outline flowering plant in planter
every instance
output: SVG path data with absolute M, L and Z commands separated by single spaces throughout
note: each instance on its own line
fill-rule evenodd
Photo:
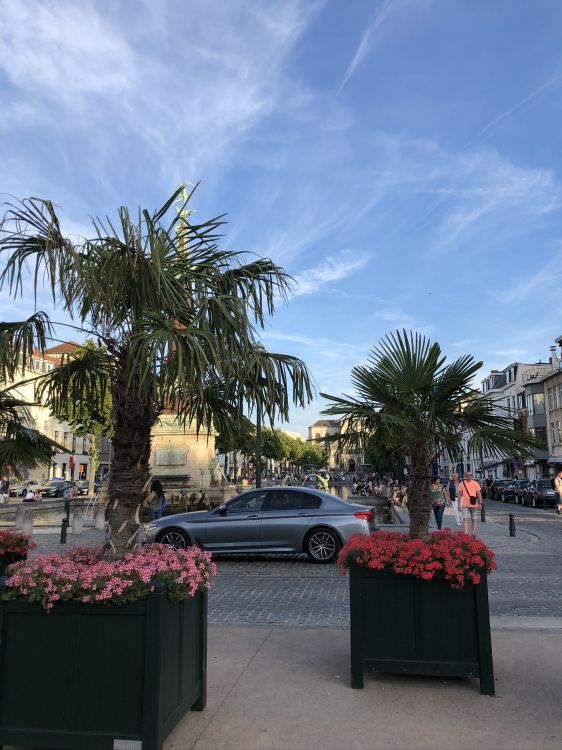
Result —
M 66 555 L 46 555 L 12 565 L 3 599 L 24 597 L 31 602 L 40 602 L 48 612 L 57 601 L 73 601 L 89 604 L 125 604 L 146 598 L 153 589 L 152 581 L 156 576 L 164 584 L 168 598 L 175 600 L 180 600 L 192 597 L 198 592 L 210 588 L 216 569 L 210 555 L 196 547 L 185 550 L 174 550 L 165 545 L 153 544 L 127 554 L 121 559 L 112 562 L 101 559 L 101 551 L 84 548 L 75 548 Z
M 389 532 L 376 532 L 369 535 L 358 534 L 351 537 L 341 550 L 337 563 L 343 574 L 353 563 L 367 569 L 378 570 L 389 569 L 400 575 L 410 576 L 426 580 L 439 579 L 449 581 L 452 589 L 462 589 L 466 583 L 479 584 L 482 573 L 491 573 L 496 567 L 494 553 L 484 543 L 461 532 L 451 533 L 448 529 L 431 533 L 428 540 L 414 539 L 405 534 Z
M 0 556 L 9 555 L 17 555 L 25 557 L 30 549 L 34 549 L 36 546 L 34 542 L 26 535 L 10 531 L 0 531 Z

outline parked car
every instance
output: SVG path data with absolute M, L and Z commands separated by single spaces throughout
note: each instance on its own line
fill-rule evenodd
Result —
M 501 501 L 503 493 L 506 489 L 512 482 L 512 480 L 507 480 L 496 480 L 495 481 L 492 487 L 492 499 Z
M 175 548 L 185 548 L 195 544 L 210 552 L 247 553 L 306 553 L 311 561 L 319 563 L 334 562 L 342 545 L 355 533 L 369 533 L 374 518 L 371 509 L 363 505 L 347 502 L 325 492 L 311 488 L 285 486 L 262 488 L 245 492 L 212 510 L 184 513 L 165 517 L 148 523 L 145 527 L 145 541 L 167 544 Z
M 38 488 L 39 493 L 43 497 L 63 497 L 65 490 L 77 485 L 74 481 L 64 480 L 53 480 Z
M 77 486 L 79 493 L 83 495 L 87 495 L 89 490 L 89 481 L 85 480 L 78 483 Z M 95 493 L 100 489 L 101 483 L 95 480 L 93 485 Z
M 519 479 L 517 480 L 512 480 L 502 492 L 501 500 L 504 502 L 513 502 L 517 503 L 522 502 L 523 493 L 524 489 L 528 483 L 528 480 L 523 480 Z
M 29 487 L 34 491 L 39 483 L 35 480 L 29 480 L 25 482 L 11 488 L 10 487 L 9 494 L 10 497 L 25 497 Z
M 533 507 L 547 507 L 545 506 L 555 507 L 556 503 L 556 493 L 552 487 L 550 479 L 538 479 L 529 483 L 523 492 L 522 501 L 522 505 L 529 505 Z

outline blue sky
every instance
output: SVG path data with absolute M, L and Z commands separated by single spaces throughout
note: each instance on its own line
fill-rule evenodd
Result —
M 554 338 L 562 333 L 559 311 L 562 285 L 562 4 L 545 0 L 280 0 L 54 1 L 4 0 L 0 17 L 0 191 L 21 197 L 38 194 L 60 205 L 68 232 L 85 233 L 89 216 L 114 212 L 119 205 L 157 207 L 181 180 L 202 181 L 195 202 L 198 218 L 228 212 L 227 246 L 272 257 L 300 282 L 295 298 L 279 309 L 261 337 L 268 348 L 301 356 L 308 364 L 318 391 L 349 392 L 349 374 L 383 335 L 399 327 L 413 328 L 438 340 L 449 357 L 470 353 L 485 363 L 483 372 L 515 362 L 544 360 Z M 320 416 L 320 398 L 304 411 L 294 411 L 288 428 L 302 432 Z M 16 319 L 32 305 L 27 299 L 14 305 L 5 295 L 0 301 L 2 319 Z

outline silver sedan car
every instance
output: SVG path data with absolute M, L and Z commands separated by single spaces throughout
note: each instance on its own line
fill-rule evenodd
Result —
M 155 520 L 145 525 L 145 543 L 158 542 L 182 549 L 195 544 L 210 552 L 233 553 L 306 553 L 312 562 L 329 563 L 336 559 L 341 547 L 354 533 L 370 533 L 373 517 L 372 511 L 366 506 L 350 503 L 324 492 L 311 488 L 277 486 L 247 491 L 212 510 L 183 513 Z

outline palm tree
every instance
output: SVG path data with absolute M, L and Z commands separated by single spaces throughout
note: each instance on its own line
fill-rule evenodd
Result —
M 20 357 L 27 358 L 34 345 L 44 352 L 55 325 L 65 325 L 96 339 L 100 346 L 77 359 L 68 358 L 40 380 L 39 390 L 56 414 L 68 401 L 99 409 L 108 383 L 111 392 L 114 454 L 109 481 L 111 546 L 118 555 L 138 528 L 138 513 L 150 475 L 151 428 L 164 410 L 175 413 L 180 423 L 195 423 L 198 432 L 227 431 L 239 418 L 241 404 L 257 402 L 268 419 L 287 418 L 290 402 L 302 406 L 312 398 L 308 369 L 300 359 L 268 352 L 257 345 L 256 331 L 274 310 L 276 300 L 287 300 L 292 280 L 269 259 L 254 258 L 244 263 L 243 254 L 219 248 L 219 228 L 225 223 L 221 216 L 196 225 L 188 208 L 194 192 L 187 194 L 182 186 L 153 214 L 140 209 L 134 220 L 126 207 L 119 208 L 119 223 L 92 218 L 92 237 L 75 242 L 64 236 L 53 203 L 33 197 L 8 206 L 0 227 L 0 252 L 6 255 L 0 279 L 0 290 L 7 287 L 15 297 L 47 286 L 57 307 L 67 319 L 52 322 L 44 312 L 37 312 L 25 321 L 0 324 L 0 374 L 13 375 Z M 179 212 L 173 205 L 180 200 Z
M 483 364 L 468 354 L 447 365 L 439 345 L 420 335 L 404 331 L 386 335 L 372 351 L 366 365 L 353 368 L 351 378 L 358 397 L 338 397 L 320 394 L 333 403 L 323 414 L 342 417 L 346 428 L 339 437 L 343 444 L 372 439 L 388 449 L 410 457 L 410 488 L 409 492 L 410 532 L 411 537 L 427 538 L 431 507 L 429 481 L 431 462 L 445 449 L 454 461 L 461 446 L 462 435 L 469 435 L 469 448 L 478 454 L 481 450 L 494 453 L 530 455 L 530 449 L 538 444 L 528 435 L 515 429 L 513 418 L 498 405 L 472 387 L 473 377 Z

